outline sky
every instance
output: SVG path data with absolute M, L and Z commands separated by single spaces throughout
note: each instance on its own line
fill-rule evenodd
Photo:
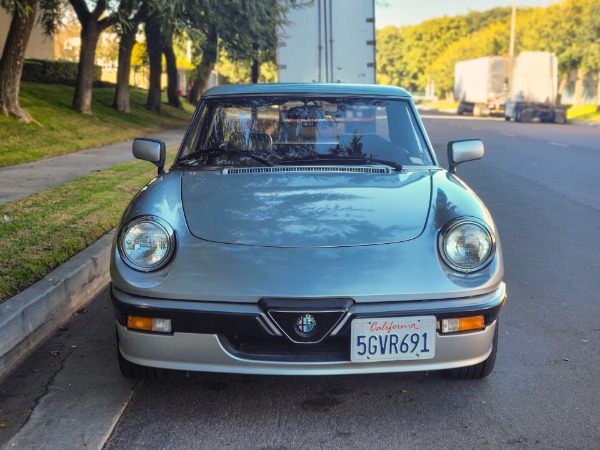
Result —
M 484 11 L 495 7 L 512 6 L 512 0 L 376 0 L 376 28 L 382 28 L 389 25 L 398 26 L 419 24 L 422 21 L 446 15 L 451 16 L 463 14 L 473 11 Z M 519 7 L 532 6 L 547 6 L 553 3 L 559 3 L 561 0 L 516 0 L 517 10 Z

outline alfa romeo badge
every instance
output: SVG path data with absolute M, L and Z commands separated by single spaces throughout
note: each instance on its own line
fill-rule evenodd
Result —
M 310 314 L 306 314 L 299 316 L 296 322 L 295 330 L 298 335 L 305 337 L 311 336 L 316 331 L 317 327 L 317 323 L 314 317 Z

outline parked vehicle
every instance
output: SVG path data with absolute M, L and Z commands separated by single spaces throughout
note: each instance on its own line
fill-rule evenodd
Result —
M 505 105 L 510 66 L 510 59 L 506 57 L 485 57 L 456 63 L 455 70 L 454 98 L 459 101 L 457 114 L 470 113 L 476 116 L 487 116 L 491 114 L 503 114 Z
M 557 60 L 554 54 L 547 52 L 521 52 L 517 58 L 499 57 L 488 57 L 458 62 L 455 67 L 455 77 L 454 96 L 459 102 L 456 114 L 471 113 L 476 116 L 501 115 L 507 120 L 513 119 L 518 122 L 529 122 L 534 121 L 566 123 L 566 108 L 557 104 Z
M 133 155 L 158 165 L 158 175 L 131 201 L 118 227 L 112 251 L 110 299 L 116 316 L 118 359 L 123 374 L 128 377 L 156 377 L 160 369 L 282 375 L 316 375 L 441 370 L 455 378 L 479 378 L 489 375 L 496 361 L 499 315 L 506 298 L 501 247 L 493 219 L 480 199 L 455 175 L 456 165 L 483 157 L 484 148 L 480 139 L 448 143 L 449 171 L 440 168 L 411 96 L 403 89 L 386 86 L 330 84 L 262 84 L 220 86 L 204 92 L 171 170 L 165 172 L 165 143 L 144 138 L 133 142 Z
M 291 9 L 287 15 L 287 24 L 280 26 L 278 32 L 279 40 L 277 52 L 278 82 L 283 83 L 309 82 L 316 83 L 348 83 L 375 84 L 375 18 L 374 0 L 316 0 L 312 3 L 298 9 Z
M 544 52 L 521 52 L 515 60 L 505 108 L 505 120 L 513 120 L 517 122 L 530 122 L 536 120 L 547 122 L 566 123 L 566 107 L 556 104 L 558 81 L 557 57 L 552 53 Z

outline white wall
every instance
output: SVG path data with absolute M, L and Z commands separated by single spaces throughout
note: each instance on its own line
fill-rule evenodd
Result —
M 36 18 L 36 23 L 30 37 L 25 57 L 28 58 L 43 59 L 54 60 L 54 38 L 51 36 L 45 36 L 41 27 Z M 4 9 L 0 8 L 0 56 L 5 43 L 12 17 Z

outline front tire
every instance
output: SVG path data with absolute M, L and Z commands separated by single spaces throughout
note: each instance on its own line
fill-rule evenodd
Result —
M 497 320 L 493 339 L 492 350 L 487 359 L 477 364 L 470 366 L 453 369 L 445 370 L 443 374 L 449 378 L 460 379 L 481 379 L 490 375 L 494 369 L 496 358 L 498 344 L 499 326 L 499 320 Z
M 126 360 L 121 353 L 119 339 L 117 332 L 116 342 L 118 361 L 120 370 L 123 376 L 129 379 L 159 379 L 164 377 L 164 370 L 156 368 L 139 365 Z

